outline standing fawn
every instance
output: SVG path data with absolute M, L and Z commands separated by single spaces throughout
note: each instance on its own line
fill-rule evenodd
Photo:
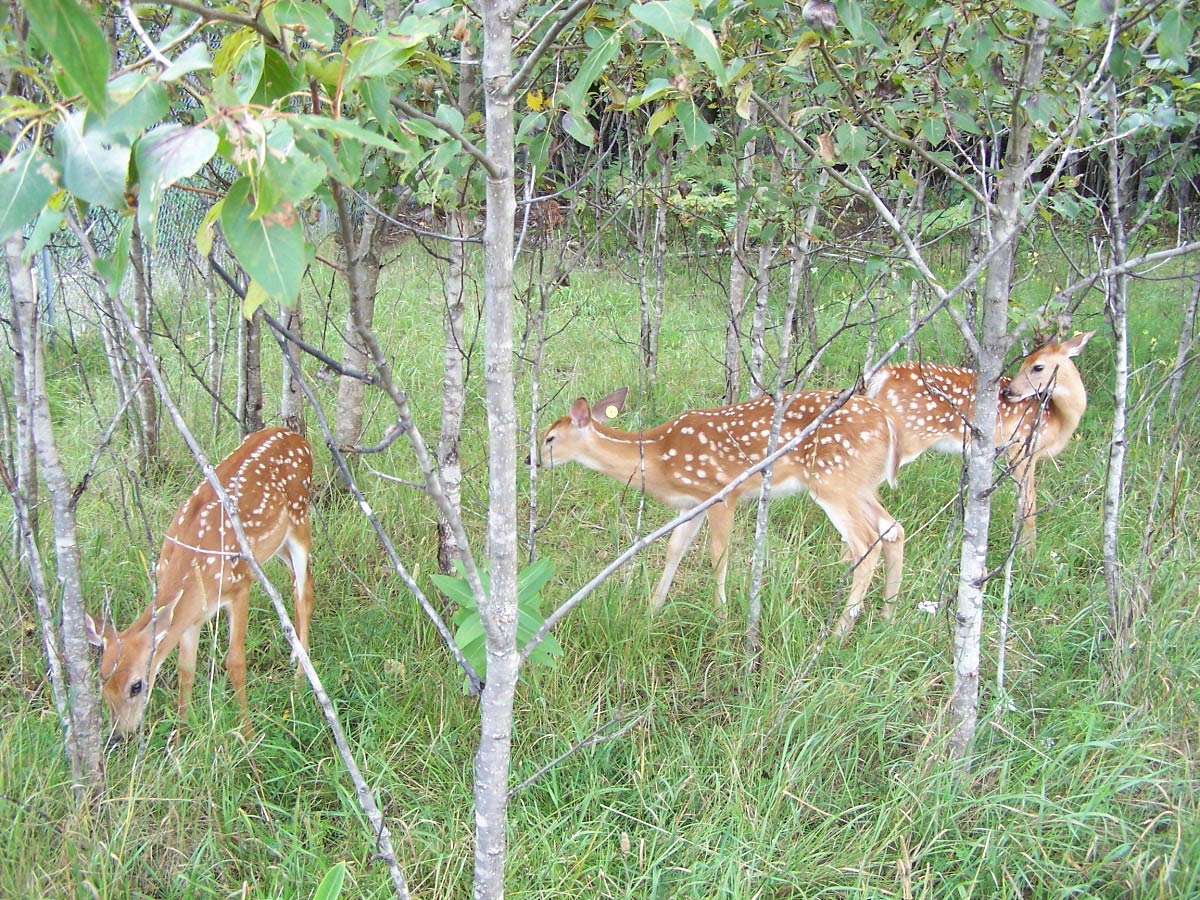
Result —
M 100 669 L 104 696 L 121 736 L 127 736 L 140 726 L 153 682 L 164 659 L 179 645 L 179 716 L 184 717 L 193 686 L 201 627 L 223 607 L 229 614 L 229 645 L 224 664 L 247 722 L 246 675 L 244 647 L 252 576 L 227 514 L 210 483 L 204 479 L 178 511 L 167 532 L 155 572 L 158 596 L 135 623 L 119 634 L 111 623 L 86 616 L 90 641 L 102 650 Z M 313 459 L 310 445 L 299 433 L 272 427 L 249 435 L 234 452 L 218 464 L 215 473 L 233 502 L 255 558 L 261 564 L 278 554 L 293 574 L 296 638 L 307 652 L 313 601 L 313 581 L 308 566 L 310 552 L 309 489 Z
M 1072 358 L 1078 355 L 1095 332 L 1081 333 L 1060 344 L 1049 344 L 1024 359 L 1015 377 L 1000 379 L 995 446 L 1006 453 L 1017 485 L 1019 514 L 1023 522 L 1021 543 L 1030 548 L 1036 543 L 1036 496 L 1035 467 L 1039 458 L 1055 456 L 1067 446 L 1087 406 L 1087 392 Z M 911 462 L 928 449 L 961 454 L 971 438 L 969 426 L 974 410 L 976 372 L 969 369 L 916 362 L 907 362 L 882 368 L 870 381 L 866 393 L 891 409 L 900 434 L 901 466 Z
M 661 426 L 637 432 L 620 431 L 603 423 L 620 411 L 628 390 L 623 388 L 591 407 L 583 397 L 574 401 L 569 414 L 552 423 L 541 442 L 540 465 L 553 466 L 572 461 L 645 491 L 667 505 L 685 511 L 712 497 L 746 469 L 765 458 L 774 410 L 774 400 L 769 395 L 720 409 L 690 411 Z M 834 632 L 844 638 L 857 620 L 881 552 L 885 561 L 884 616 L 890 618 L 902 575 L 904 531 L 881 504 L 876 491 L 882 481 L 892 481 L 899 462 L 899 444 L 892 420 L 873 400 L 854 395 L 793 450 L 772 464 L 771 498 L 805 492 L 823 509 L 848 546 L 850 561 L 855 565 L 848 600 Z M 761 489 L 762 475 L 755 475 L 706 511 L 710 529 L 711 558 L 716 571 L 717 601 L 724 605 L 728 549 L 736 501 Z M 835 391 L 814 391 L 791 394 L 783 419 L 779 447 L 794 437 L 835 400 Z M 656 611 L 663 605 L 678 565 L 699 531 L 703 518 L 698 516 L 674 530 L 668 545 L 665 567 L 651 603 Z

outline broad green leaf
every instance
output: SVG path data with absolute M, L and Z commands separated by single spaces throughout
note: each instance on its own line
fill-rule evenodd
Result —
M 96 260 L 95 267 L 97 271 L 106 282 L 106 289 L 112 299 L 117 299 L 127 270 L 130 258 L 130 243 L 134 221 L 133 216 L 125 216 L 118 231 L 113 251 L 109 256 Z
M 394 152 L 402 151 L 401 147 L 388 137 L 373 131 L 366 129 L 351 121 L 344 119 L 335 120 L 324 116 L 308 114 L 301 114 L 292 118 L 293 125 L 316 130 L 326 131 L 335 135 Z M 299 129 L 296 134 L 299 140 Z
M 332 21 L 327 14 L 314 4 L 305 0 L 283 0 L 274 7 L 277 22 L 281 25 L 288 26 L 299 36 L 318 49 L 332 49 L 334 38 L 334 29 Z
M 196 244 L 198 252 L 203 256 L 207 257 L 211 253 L 214 236 L 214 225 L 221 213 L 224 202 L 222 198 L 212 205 L 203 218 L 196 234 Z
M 560 119 L 564 131 L 578 142 L 588 147 L 593 146 L 595 139 L 595 132 L 589 121 L 582 115 L 576 115 L 569 111 L 565 111 Z
M 1168 60 L 1178 69 L 1186 71 L 1188 67 L 1188 51 L 1194 32 L 1194 27 L 1188 22 L 1184 20 L 1179 8 L 1169 9 L 1163 17 L 1155 46 L 1159 55 Z
M 577 75 L 564 90 L 564 94 L 573 110 L 581 114 L 587 110 L 586 97 L 591 87 L 602 71 L 616 56 L 620 49 L 622 38 L 621 30 L 616 30 L 604 37 L 592 50 L 582 64 Z
M 945 123 L 940 115 L 933 115 L 922 120 L 921 126 L 922 132 L 930 146 L 937 146 L 943 141 L 946 135 L 946 127 Z
M 1115 6 L 1114 0 L 1077 0 L 1074 10 L 1073 21 L 1076 26 L 1083 27 L 1091 25 L 1107 20 L 1113 13 Z
M 1037 17 L 1055 20 L 1066 20 L 1067 16 L 1058 6 L 1048 0 L 1014 0 L 1016 6 L 1028 12 Z
M 350 186 L 355 185 L 357 173 L 347 172 L 343 167 L 335 152 L 331 142 L 315 131 L 301 131 L 295 133 L 296 144 L 324 165 L 329 175 L 343 185 Z
M 670 93 L 676 92 L 677 90 L 668 79 L 657 78 L 650 81 L 637 101 L 637 106 L 660 98 Z
M 135 145 L 134 156 L 140 188 L 138 203 L 139 226 L 151 245 L 155 242 L 158 212 L 162 196 L 166 189 L 176 182 L 194 174 L 211 159 L 218 146 L 217 135 L 206 128 L 184 126 L 168 122 L 146 133 Z
M 684 30 L 681 41 L 694 54 L 696 58 L 713 72 L 719 85 L 723 87 L 727 84 L 727 76 L 725 67 L 720 55 L 718 44 L 710 26 L 704 22 L 692 22 Z
M 185 75 L 195 71 L 210 69 L 213 65 L 205 45 L 201 43 L 197 43 L 190 46 L 172 62 L 170 66 L 161 73 L 159 77 L 162 82 L 170 83 L 178 80 Z
M 517 589 L 519 599 L 534 598 L 553 575 L 553 564 L 549 558 L 543 557 L 519 572 Z
M 250 103 L 256 94 L 263 76 L 265 61 L 265 46 L 257 41 L 248 45 L 237 59 L 231 71 L 231 83 L 238 99 L 244 104 Z
M 81 111 L 63 117 L 55 129 L 55 153 L 63 171 L 63 185 L 69 192 L 88 203 L 120 211 L 126 207 L 125 191 L 130 159 L 130 149 L 127 144 L 114 141 L 101 130 L 84 131 L 85 114 Z
M 353 8 L 354 4 L 353 0 L 324 0 L 326 7 L 331 11 L 344 23 L 349 24 L 353 17 Z
M 106 86 L 109 70 L 109 50 L 106 39 L 92 14 L 75 0 L 35 0 L 22 4 L 33 32 L 93 108 L 101 112 L 106 109 L 107 95 Z
M 438 573 L 429 576 L 435 585 L 461 608 L 470 609 L 475 609 L 475 599 L 470 587 L 465 578 Z
M 687 28 L 692 22 L 695 12 L 695 8 L 691 0 L 654 0 L 654 2 L 630 5 L 630 13 L 633 18 L 649 26 L 668 38 L 681 41 Z
M 835 5 L 837 9 L 840 21 L 847 29 L 854 38 L 861 40 L 865 37 L 864 16 L 861 5 L 855 0 L 836 0 Z
M 255 313 L 269 298 L 268 292 L 256 281 L 252 279 L 247 287 L 242 304 L 242 315 L 248 321 L 252 320 Z
M 37 216 L 56 189 L 51 177 L 57 180 L 57 175 L 47 157 L 36 148 L 27 148 L 0 165 L 0 241 L 6 240 Z
M 675 117 L 675 111 L 676 101 L 671 101 L 661 105 L 651 116 L 647 124 L 647 134 L 652 137 L 667 122 L 671 120 Z
M 843 122 L 835 130 L 835 137 L 842 160 L 850 166 L 855 166 L 862 162 L 867 157 L 868 149 L 866 129 Z
M 338 862 L 326 873 L 313 896 L 313 900 L 338 900 L 341 892 L 346 873 L 346 863 Z
M 703 118 L 693 101 L 680 101 L 676 106 L 675 111 L 688 149 L 693 151 L 715 140 L 716 134 L 715 129 Z
M 52 205 L 46 207 L 38 218 L 34 228 L 26 243 L 22 258 L 25 264 L 29 264 L 35 254 L 39 252 L 48 242 L 54 233 L 63 224 L 65 217 L 61 210 Z
M 109 85 L 108 115 L 103 118 L 89 109 L 84 125 L 85 131 L 107 134 L 123 143 L 129 143 L 143 131 L 161 120 L 169 111 L 169 98 L 166 90 L 162 85 L 140 73 L 129 73 L 113 80 Z
M 297 297 L 304 268 L 305 249 L 302 225 L 294 207 L 285 203 L 269 214 L 253 220 L 254 199 L 250 196 L 251 183 L 249 177 L 243 177 L 234 183 L 224 201 L 220 220 L 228 245 L 250 277 L 259 282 L 268 295 L 290 306 Z
M 275 48 L 265 48 L 262 75 L 257 89 L 251 99 L 255 105 L 270 106 L 280 99 L 304 88 L 304 82 L 291 70 L 286 59 Z
M 363 79 L 390 75 L 413 55 L 416 46 L 411 42 L 384 35 L 355 41 L 348 52 L 350 62 L 347 68 L 344 84 L 348 87 Z

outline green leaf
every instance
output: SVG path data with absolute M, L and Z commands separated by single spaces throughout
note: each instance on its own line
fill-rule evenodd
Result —
M 160 74 L 159 79 L 163 82 L 170 83 L 178 80 L 187 74 L 196 71 L 211 69 L 213 65 L 205 45 L 200 42 L 189 47 L 172 62 L 170 66 Z
M 549 558 L 543 557 L 519 572 L 517 588 L 519 603 L 537 596 L 541 589 L 553 575 L 553 564 Z
M 1015 5 L 1037 17 L 1055 20 L 1066 20 L 1067 16 L 1058 6 L 1048 0 L 1015 0 Z
M 666 37 L 679 41 L 683 38 L 687 26 L 691 24 L 695 13 L 695 8 L 691 0 L 655 0 L 655 2 L 631 5 L 630 12 L 634 19 L 647 25 Z
M 331 11 L 344 23 L 349 24 L 353 17 L 351 0 L 324 0 L 326 7 Z
M 1159 55 L 1173 64 L 1177 69 L 1185 71 L 1188 69 L 1188 51 L 1194 32 L 1192 25 L 1184 20 L 1179 8 L 1169 10 L 1163 17 L 1155 46 Z
M 1074 10 L 1073 21 L 1076 26 L 1083 27 L 1106 21 L 1112 14 L 1114 10 L 1114 0 L 1077 0 Z
M 866 159 L 868 151 L 867 134 L 865 129 L 843 122 L 835 129 L 835 136 L 842 160 L 851 166 L 855 166 Z
M 304 268 L 305 244 L 301 222 L 292 204 L 286 204 L 258 219 L 250 218 L 254 208 L 249 177 L 243 177 L 234 183 L 224 201 L 220 220 L 227 242 L 240 263 L 252 279 L 259 281 L 268 295 L 290 306 L 297 297 Z
M 252 98 L 252 103 L 263 106 L 269 106 L 284 97 L 303 89 L 304 83 L 291 69 L 283 55 L 273 48 L 265 48 L 262 72 L 258 87 Z
M 690 49 L 697 59 L 713 72 L 719 85 L 724 88 L 728 82 L 727 75 L 716 38 L 710 26 L 704 22 L 692 22 L 684 31 L 681 42 Z
M 96 270 L 106 282 L 106 288 L 111 298 L 117 299 L 128 267 L 130 256 L 130 243 L 134 220 L 133 216 L 125 216 L 118 231 L 112 254 L 95 262 Z
M 314 4 L 303 0 L 283 0 L 274 7 L 277 22 L 281 25 L 288 26 L 311 45 L 319 49 L 330 49 L 334 44 L 334 29 L 332 21 L 327 14 Z
M 346 863 L 338 862 L 326 873 L 313 896 L 313 900 L 337 900 L 341 892 L 346 873 Z
M 335 135 L 394 152 L 399 152 L 403 149 L 391 139 L 383 135 L 365 128 L 351 121 L 344 119 L 335 120 L 324 116 L 308 114 L 302 114 L 293 117 L 291 121 L 296 126 L 329 132 Z M 299 140 L 299 131 L 296 136 Z
M 34 146 L 17 154 L 0 165 L 0 241 L 6 240 L 37 216 L 56 189 L 49 175 L 57 180 L 57 175 L 47 157 Z
M 246 290 L 245 296 L 242 302 L 242 315 L 248 321 L 252 320 L 255 312 L 269 299 L 269 295 L 259 282 L 251 280 Z
M 685 142 L 689 150 L 696 150 L 705 145 L 714 141 L 716 136 L 716 131 L 701 115 L 693 101 L 682 101 L 677 103 L 675 109 L 676 117 L 680 124 Z
M 637 100 L 635 105 L 641 105 L 646 103 L 663 97 L 670 93 L 677 93 L 677 89 L 671 83 L 668 79 L 656 78 L 649 82 L 641 95 Z
M 345 83 L 347 87 L 363 79 L 390 75 L 413 55 L 416 45 L 410 40 L 383 35 L 359 40 L 352 45 L 348 52 L 350 63 L 346 70 Z
M 55 128 L 55 153 L 63 171 L 63 185 L 69 192 L 88 203 L 118 210 L 126 209 L 125 191 L 130 159 L 130 149 L 127 144 L 116 142 L 101 129 L 84 131 L 85 114 L 81 111 L 65 116 Z
M 214 236 L 213 227 L 220 215 L 225 200 L 221 199 L 212 205 L 203 218 L 196 234 L 196 244 L 198 252 L 203 256 L 207 257 L 211 253 Z
M 296 144 L 304 149 L 309 155 L 319 160 L 324 164 L 329 175 L 342 184 L 348 186 L 353 186 L 356 180 L 356 173 L 347 172 L 343 167 L 335 152 L 331 142 L 318 133 L 311 131 L 298 131 L 295 135 Z
M 927 141 L 932 146 L 937 146 L 943 141 L 946 135 L 946 126 L 941 116 L 937 115 L 933 115 L 922 120 L 921 125 L 921 130 Z
M 475 599 L 470 587 L 465 578 L 458 577 L 442 574 L 432 574 L 430 577 L 433 582 L 445 595 L 458 604 L 461 609 L 475 609 Z
M 109 71 L 109 49 L 104 35 L 90 12 L 74 0 L 34 0 L 23 5 L 30 26 L 36 36 L 93 108 L 101 112 L 106 109 L 107 97 L 106 85 Z
M 124 143 L 130 142 L 146 129 L 160 121 L 169 111 L 169 98 L 166 90 L 162 85 L 140 73 L 129 73 L 113 80 L 108 87 L 108 115 L 102 118 L 90 110 L 85 121 L 85 130 L 105 133 Z
M 862 8 L 856 0 L 836 0 L 835 5 L 837 9 L 840 21 L 855 39 L 861 40 L 865 37 L 864 16 Z
M 572 110 L 582 115 L 587 110 L 586 97 L 591 87 L 602 71 L 616 56 L 620 49 L 622 40 L 622 31 L 616 30 L 605 36 L 593 50 L 589 53 L 576 76 L 563 92 L 567 98 Z
M 666 122 L 670 121 L 675 117 L 676 111 L 676 101 L 671 101 L 661 105 L 651 116 L 647 125 L 647 132 L 648 136 L 653 136 Z
M 153 247 L 156 232 L 158 211 L 163 194 L 170 185 L 194 174 L 212 158 L 219 144 L 217 135 L 208 129 L 167 123 L 148 132 L 135 144 L 134 155 L 140 187 L 138 206 L 139 226 Z
M 582 115 L 578 115 L 566 110 L 561 117 L 561 124 L 564 130 L 569 135 L 584 146 L 591 147 L 595 139 L 595 132 L 589 121 Z
M 32 260 L 33 256 L 41 250 L 48 242 L 51 237 L 59 228 L 65 220 L 63 212 L 53 206 L 47 206 L 38 218 L 34 228 L 26 243 L 21 259 L 27 264 Z
M 231 81 L 235 94 L 243 104 L 251 103 L 262 79 L 265 60 L 265 47 L 261 42 L 255 41 L 247 46 L 238 58 L 231 71 Z

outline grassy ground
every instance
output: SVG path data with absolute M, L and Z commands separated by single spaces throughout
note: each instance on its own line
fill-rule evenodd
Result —
M 1016 563 L 1006 709 L 995 690 L 995 615 L 989 615 L 976 766 L 963 780 L 943 762 L 941 724 L 950 682 L 951 622 L 919 612 L 915 604 L 951 592 L 957 553 L 946 545 L 959 466 L 944 456 L 918 461 L 884 500 L 911 536 L 900 617 L 889 627 L 868 614 L 843 648 L 826 649 L 805 673 L 821 625 L 843 589 L 838 538 L 815 505 L 798 498 L 772 508 L 762 668 L 747 671 L 741 635 L 753 524 L 744 509 L 736 532 L 727 615 L 714 608 L 706 551 L 692 550 L 661 617 L 646 612 L 664 549 L 656 547 L 585 602 L 558 630 L 566 653 L 556 668 L 527 671 L 518 696 L 514 783 L 619 714 L 648 713 L 630 734 L 575 754 L 512 799 L 508 891 L 510 897 L 787 898 L 1187 897 L 1200 895 L 1200 822 L 1195 791 L 1200 651 L 1194 535 L 1200 510 L 1186 489 L 1178 494 L 1175 545 L 1156 581 L 1133 676 L 1117 684 L 1107 677 L 1099 524 L 1110 414 L 1111 340 L 1094 305 L 1075 326 L 1101 329 L 1080 363 L 1093 400 L 1075 443 L 1043 473 L 1038 553 Z M 205 640 L 190 726 L 172 740 L 174 663 L 165 665 L 154 694 L 144 744 L 119 747 L 108 756 L 109 794 L 95 811 L 73 812 L 32 606 L 5 593 L 0 628 L 0 815 L 0 897 L 307 897 L 333 862 L 350 864 L 349 897 L 387 897 L 391 891 L 307 686 L 294 686 L 286 646 L 266 599 L 256 590 L 248 650 L 255 738 L 244 742 L 219 659 Z M 325 493 L 316 511 L 314 658 L 386 813 L 415 896 L 440 899 L 470 896 L 472 759 L 478 712 L 432 629 L 394 575 L 354 506 Z M 137 483 L 124 471 L 125 446 L 106 456 L 80 507 L 81 541 L 93 607 L 109 602 L 119 623 L 128 623 L 147 600 L 147 571 L 169 516 L 197 479 L 180 440 L 167 430 L 162 470 Z M 548 348 L 542 396 L 561 390 L 544 420 L 563 413 L 573 397 L 638 383 L 636 288 L 611 269 L 577 273 L 555 301 L 557 336 Z M 670 281 L 658 384 L 630 400 L 627 422 L 655 422 L 689 406 L 713 405 L 720 394 L 723 311 L 718 289 L 695 268 L 679 268 Z M 638 499 L 602 477 L 570 466 L 542 479 L 542 509 L 554 508 L 537 547 L 557 565 L 545 601 L 561 601 L 637 533 Z M 385 275 L 377 319 L 427 438 L 436 435 L 441 345 L 436 273 L 402 251 Z M 112 410 L 98 340 L 86 333 L 52 348 L 51 398 L 67 460 L 81 473 Z M 364 485 L 403 557 L 431 592 L 436 537 L 431 505 L 417 494 L 364 472 Z M 1180 302 L 1175 286 L 1135 285 L 1133 350 L 1139 390 L 1162 377 L 1161 360 L 1173 359 Z M 1122 552 L 1134 567 L 1168 424 L 1157 419 L 1132 442 Z M 468 527 L 480 535 L 484 517 L 483 443 L 486 433 L 477 358 L 466 411 Z M 176 364 L 173 380 L 192 421 L 216 458 L 237 443 L 228 421 L 213 434 L 204 397 Z M 861 327 L 835 342 L 813 385 L 844 385 L 861 365 L 868 329 Z M 822 324 L 832 329 L 854 288 L 835 276 L 822 283 Z M 942 325 L 923 339 L 926 356 L 959 361 L 954 336 Z M 412 477 L 410 457 L 401 445 L 370 464 L 385 474 Z M 204 342 L 199 309 L 185 308 L 183 344 L 196 356 Z M 325 322 L 310 310 L 307 331 L 335 346 L 341 311 Z M 1006 544 L 1013 491 L 998 492 L 994 538 Z M 1186 488 L 1198 430 L 1189 422 L 1182 462 Z M 386 405 L 370 402 L 374 432 L 388 425 Z M 641 529 L 665 520 L 665 510 L 648 503 Z M 1023 287 L 1029 297 L 1045 296 L 1050 273 Z M 270 387 L 277 383 L 276 353 L 267 343 Z M 331 477 L 327 453 L 318 446 L 322 479 Z

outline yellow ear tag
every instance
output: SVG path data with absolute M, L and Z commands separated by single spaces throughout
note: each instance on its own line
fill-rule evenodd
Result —
M 610 405 L 605 408 L 605 414 L 607 418 L 615 418 L 619 413 L 619 409 L 614 405 Z

